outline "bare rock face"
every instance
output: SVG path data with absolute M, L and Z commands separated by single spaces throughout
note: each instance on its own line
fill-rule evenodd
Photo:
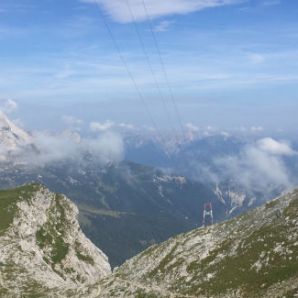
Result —
M 83 234 L 77 221 L 78 209 L 71 201 L 64 196 L 53 193 L 39 185 L 34 184 L 11 190 L 0 192 L 0 297 L 26 297 L 32 295 L 40 297 L 52 297 L 74 295 L 84 295 L 95 298 L 100 290 L 98 286 L 93 287 L 100 279 L 110 274 L 111 269 L 106 255 L 100 250 Z

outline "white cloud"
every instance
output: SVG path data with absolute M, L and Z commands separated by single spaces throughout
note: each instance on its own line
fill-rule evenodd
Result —
M 133 124 L 123 122 L 119 123 L 116 123 L 109 120 L 107 120 L 103 122 L 91 122 L 89 125 L 90 130 L 93 132 L 101 133 L 111 131 L 111 130 L 116 131 L 123 133 L 127 132 L 131 132 L 137 129 L 136 128 Z
M 109 120 L 106 121 L 102 123 L 100 122 L 91 122 L 89 126 L 91 131 L 96 132 L 102 132 L 107 131 L 111 129 L 115 126 L 115 123 Z
M 287 156 L 296 154 L 296 153 L 291 147 L 288 143 L 284 142 L 281 141 L 281 142 L 275 140 L 271 138 L 266 138 L 259 140 L 257 143 L 258 148 L 264 152 L 274 155 L 283 155 Z
M 222 172 L 218 177 L 219 180 L 224 181 L 228 180 L 235 181 L 240 186 L 248 192 L 251 192 L 269 194 L 273 191 L 279 189 L 285 190 L 292 186 L 291 179 L 286 166 L 281 156 L 272 154 L 269 152 L 260 148 L 258 145 L 249 145 L 242 150 L 239 155 L 220 158 L 215 161 L 215 163 Z
M 281 4 L 281 1 L 279 0 L 264 0 L 262 3 L 263 6 L 273 6 Z
M 264 128 L 261 126 L 251 126 L 250 128 L 251 132 L 260 132 L 264 131 Z
M 62 161 L 73 160 L 80 162 L 84 162 L 84 157 L 87 153 L 101 163 L 104 164 L 111 162 L 117 162 L 121 161 L 123 157 L 124 147 L 122 138 L 118 134 L 112 133 L 105 133 L 96 138 L 80 138 L 79 140 L 71 135 L 65 133 L 57 135 L 53 135 L 42 132 L 34 135 L 34 144 L 38 152 L 39 153 L 27 151 L 19 152 L 19 156 L 14 159 L 31 166 L 42 166 L 56 162 Z
M 189 141 L 193 141 L 200 130 L 200 128 L 194 124 L 190 122 L 185 124 L 186 132 L 186 139 Z
M 260 64 L 264 62 L 265 62 L 265 56 L 264 56 L 260 54 L 254 53 L 249 55 L 249 60 L 254 64 Z
M 177 14 L 185 14 L 209 8 L 219 7 L 220 6 L 236 4 L 242 2 L 242 0 L 161 0 L 144 0 L 148 11 L 152 19 L 153 18 L 159 18 L 159 17 Z M 101 5 L 108 14 L 116 21 L 122 23 L 127 23 L 132 21 L 132 17 L 130 13 L 129 9 L 127 5 L 127 1 L 121 0 L 80 0 L 81 2 L 88 3 L 93 3 Z M 147 18 L 145 8 L 144 10 L 143 0 L 128 0 L 135 17 L 136 21 L 145 21 Z
M 199 127 L 194 124 L 190 122 L 188 123 L 186 123 L 185 126 L 187 129 L 188 130 L 192 132 L 197 132 L 201 129 Z
M 286 187 L 290 185 L 290 180 L 288 176 L 286 168 L 282 160 L 278 157 L 267 153 L 254 147 L 250 147 L 245 150 L 243 157 L 243 159 L 238 160 L 240 168 L 239 174 L 244 178 L 243 182 L 247 182 L 249 189 L 261 189 L 272 185 L 273 187 L 278 186 Z
M 69 129 L 57 134 L 50 133 L 43 131 L 38 131 L 29 135 L 26 132 L 19 128 L 2 114 L 2 121 L 5 126 L 9 126 L 11 130 L 5 130 L 3 135 L 5 140 L 0 141 L 0 161 L 9 161 L 15 164 L 24 164 L 28 166 L 37 167 L 57 162 L 72 160 L 83 163 L 86 156 L 91 157 L 103 164 L 121 161 L 123 156 L 124 148 L 122 137 L 116 133 L 104 132 L 95 138 L 83 137 L 77 132 Z M 77 118 L 70 117 L 71 125 Z M 0 110 L 0 117 L 2 112 Z
M 121 123 L 117 126 L 119 126 L 119 128 L 126 130 L 135 130 L 135 126 L 133 124 L 127 123 Z
M 99 138 L 95 139 L 89 140 L 83 144 L 84 148 L 87 148 L 88 152 L 94 157 L 101 161 L 101 163 L 105 164 L 111 162 L 116 162 L 120 161 L 123 157 L 124 148 L 124 144 L 122 138 L 118 135 L 114 133 L 109 133 L 102 134 Z
M 77 127 L 82 125 L 83 124 L 83 120 L 80 119 L 70 115 L 65 115 L 63 116 L 62 117 L 62 121 L 67 125 L 73 127 Z
M 157 32 L 163 32 L 168 31 L 168 30 L 170 26 L 170 25 L 174 22 L 165 20 L 163 21 L 162 21 L 154 27 L 154 31 Z
M 10 99 L 0 99 L 0 111 L 1 111 L 5 113 L 10 113 L 17 109 L 18 105 L 14 100 Z
M 73 158 L 77 159 L 79 155 L 79 145 L 70 138 L 65 137 L 65 135 L 51 135 L 44 133 L 37 133 L 34 138 L 34 143 L 39 152 L 32 161 L 34 165 L 42 166 L 48 163 L 55 162 L 66 159 Z M 30 159 L 30 155 L 23 154 L 25 159 L 29 157 L 29 164 L 31 164 Z

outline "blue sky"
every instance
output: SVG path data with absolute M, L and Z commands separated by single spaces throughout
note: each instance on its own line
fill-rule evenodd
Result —
M 19 104 L 14 116 L 22 120 L 29 127 L 57 128 L 64 125 L 65 115 L 79 118 L 85 123 L 108 120 L 143 125 L 152 125 L 147 109 L 158 126 L 167 128 L 178 126 L 173 99 L 176 104 L 183 123 L 190 122 L 198 126 L 213 126 L 227 128 L 246 126 L 262 126 L 269 129 L 294 129 L 298 124 L 296 113 L 298 106 L 298 2 L 294 0 L 144 0 L 152 21 L 152 25 L 160 50 L 174 98 L 170 97 L 170 92 L 150 30 L 150 24 L 145 13 L 142 0 L 85 0 L 1 0 L 0 8 L 0 99 L 12 99 Z M 104 24 L 103 17 L 110 29 L 141 94 L 141 99 L 126 70 L 107 28 Z M 127 3 L 129 4 L 149 58 L 150 66 L 137 35 Z M 151 65 L 154 76 L 150 70 Z

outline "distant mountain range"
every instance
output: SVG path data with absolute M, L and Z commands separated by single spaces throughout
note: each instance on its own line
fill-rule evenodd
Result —
M 271 138 L 260 139 L 256 136 L 237 136 L 225 134 L 212 134 L 207 136 L 196 136 L 190 141 L 186 141 L 176 146 L 176 150 L 172 150 L 170 155 L 167 155 L 163 144 L 153 140 L 145 139 L 141 142 L 133 141 L 127 141 L 125 158 L 135 162 L 167 170 L 170 169 L 177 175 L 181 175 L 193 181 L 198 181 L 214 190 L 219 190 L 224 197 L 226 202 L 234 201 L 235 195 L 237 196 L 236 201 L 241 202 L 240 197 L 242 197 L 245 208 L 251 205 L 256 206 L 292 188 L 290 187 L 298 184 L 298 148 L 297 143 L 285 141 L 283 139 L 279 142 Z M 271 151 L 267 151 L 260 147 L 260 141 L 270 140 L 272 146 L 288 146 L 288 150 L 292 150 L 291 154 L 275 154 Z M 241 208 L 236 202 L 234 212 L 239 212 Z
M 150 165 L 155 167 L 172 168 L 174 167 L 177 172 L 182 171 L 186 172 L 190 176 L 196 173 L 192 170 L 197 166 L 197 162 L 201 162 L 205 164 L 210 164 L 215 157 L 237 154 L 246 143 L 246 141 L 239 138 L 222 135 L 209 135 L 211 136 L 198 137 L 191 141 L 184 140 L 181 144 L 171 145 L 170 150 L 167 145 L 153 139 L 131 138 L 127 138 L 126 145 L 125 159 L 141 164 Z M 170 154 L 170 158 L 167 153 L 168 151 Z

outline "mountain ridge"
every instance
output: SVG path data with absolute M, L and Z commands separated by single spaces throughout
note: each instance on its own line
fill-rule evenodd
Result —
M 126 262 L 111 275 L 101 282 L 103 290 L 100 297 L 271 297 L 298 297 L 298 189 L 291 193 L 272 201 L 261 207 L 228 221 L 204 228 L 197 229 L 185 234 L 178 235 L 159 245 L 153 246 Z
M 94 245 L 82 232 L 77 221 L 78 209 L 66 196 L 53 193 L 41 185 L 31 184 L 11 190 L 0 191 L 1 216 L 0 243 L 0 296 L 11 297 L 20 297 L 34 295 L 43 295 L 48 291 L 54 291 L 66 295 L 67 291 L 78 288 L 83 291 L 88 290 L 86 286 L 94 284 L 101 278 L 112 273 L 106 255 Z

